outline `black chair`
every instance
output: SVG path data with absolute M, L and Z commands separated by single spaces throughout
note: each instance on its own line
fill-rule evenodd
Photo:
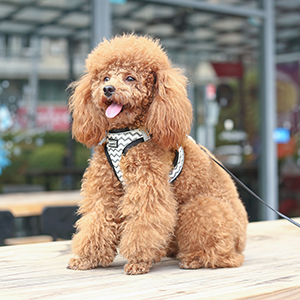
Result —
M 81 217 L 77 215 L 78 206 L 56 206 L 52 207 L 45 207 L 41 216 L 41 227 L 43 234 L 48 234 L 52 236 L 54 240 L 61 239 L 65 240 L 71 239 L 73 233 L 75 233 L 75 226 L 76 221 Z
M 1 246 L 4 245 L 4 241 L 5 239 L 13 236 L 14 232 L 14 217 L 10 211 L 0 211 L 0 244 Z

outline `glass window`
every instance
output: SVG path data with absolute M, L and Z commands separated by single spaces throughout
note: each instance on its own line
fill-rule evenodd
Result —
M 60 102 L 66 104 L 68 95 L 66 91 L 67 83 L 67 81 L 65 80 L 40 80 L 39 83 L 39 98 L 38 96 L 39 101 L 44 102 Z

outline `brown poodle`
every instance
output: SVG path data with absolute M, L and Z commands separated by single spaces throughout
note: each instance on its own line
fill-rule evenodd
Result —
M 86 269 L 95 268 L 100 264 L 106 268 L 114 259 L 119 248 L 119 253 L 129 262 L 125 265 L 125 274 L 142 274 L 148 272 L 153 263 L 160 261 L 163 256 L 175 255 L 180 261 L 179 266 L 186 269 L 228 267 L 236 267 L 242 264 L 246 239 L 247 215 L 234 184 L 229 175 L 210 159 L 193 140 L 188 137 L 192 120 L 192 107 L 187 97 L 186 86 L 186 79 L 178 69 L 173 68 L 167 56 L 158 43 L 150 38 L 133 35 L 124 35 L 102 43 L 86 59 L 87 73 L 73 85 L 75 90 L 70 100 L 70 110 L 74 116 L 73 133 L 78 141 L 90 147 L 94 147 L 95 152 L 85 173 L 82 186 L 83 200 L 80 207 L 81 218 L 77 223 L 77 231 L 73 238 L 72 247 L 75 256 L 70 260 L 68 268 L 75 269 Z

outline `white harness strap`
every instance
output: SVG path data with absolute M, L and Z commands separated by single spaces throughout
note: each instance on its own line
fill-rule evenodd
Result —
M 122 155 L 126 155 L 126 154 L 130 148 L 137 145 L 150 139 L 150 136 L 144 131 L 140 129 L 135 129 L 131 130 L 127 128 L 123 129 L 113 130 L 107 133 L 106 143 L 105 148 L 105 153 L 109 162 L 115 173 L 117 177 L 123 185 L 123 176 L 122 172 L 120 168 L 120 162 Z M 174 182 L 179 175 L 183 167 L 184 161 L 184 151 L 181 146 L 176 153 L 175 158 L 173 164 L 174 167 L 170 173 L 170 177 L 169 181 L 170 183 Z
M 175 181 L 180 174 L 182 170 L 184 163 L 185 156 L 184 151 L 182 147 L 181 146 L 175 154 L 175 158 L 173 162 L 173 165 L 174 167 L 170 173 L 170 177 L 169 182 L 172 183 Z

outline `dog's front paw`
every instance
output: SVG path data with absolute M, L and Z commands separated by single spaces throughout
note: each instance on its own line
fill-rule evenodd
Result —
M 179 264 L 179 267 L 183 269 L 198 269 L 204 267 L 204 263 L 203 262 L 199 257 L 194 257 L 196 258 L 186 259 L 182 259 Z
M 128 275 L 136 275 L 148 273 L 152 264 L 151 262 L 141 262 L 139 263 L 127 263 L 124 268 L 125 274 Z
M 68 269 L 79 270 L 86 270 L 94 268 L 98 266 L 98 263 L 94 261 L 89 260 L 85 258 L 71 258 L 67 267 Z

